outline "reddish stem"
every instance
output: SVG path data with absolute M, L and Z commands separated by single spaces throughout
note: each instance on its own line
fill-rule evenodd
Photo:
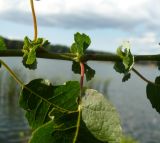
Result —
M 80 62 L 81 72 L 80 87 L 80 90 L 82 91 L 84 78 L 84 74 L 85 70 L 84 63 Z M 81 93 L 82 93 L 82 92 L 81 92 Z

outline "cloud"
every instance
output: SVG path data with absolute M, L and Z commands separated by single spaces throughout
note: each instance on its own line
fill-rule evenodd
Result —
M 160 53 L 159 39 L 156 37 L 158 37 L 156 33 L 152 32 L 146 32 L 141 35 L 139 36 L 131 36 L 125 37 L 121 38 L 123 37 L 118 38 L 115 40 L 117 44 L 118 42 L 119 44 L 120 46 L 123 41 L 129 41 L 131 45 L 131 51 L 135 54 L 155 54 Z
M 42 0 L 40 1 L 35 1 L 35 5 L 36 11 L 38 18 L 39 24 L 46 26 L 58 27 L 69 28 L 94 29 L 99 28 L 116 28 L 124 30 L 136 29 L 137 27 L 142 26 L 149 28 L 153 28 L 157 27 L 160 22 L 160 18 L 158 10 L 158 7 L 156 11 L 154 8 L 153 2 L 149 0 L 136 0 L 132 1 L 124 0 L 84 0 Z M 25 23 L 30 23 L 32 22 L 30 10 L 29 1 L 20 0 L 0 0 L 0 18 L 2 19 Z M 156 2 L 157 6 L 160 4 L 159 0 L 154 0 L 154 5 Z
M 39 1 L 35 1 L 35 7 L 37 15 L 38 20 L 38 24 L 42 26 L 58 28 L 73 29 L 70 31 L 84 31 L 89 28 L 91 30 L 87 32 L 90 32 L 96 29 L 97 29 L 103 33 L 99 33 L 99 37 L 94 39 L 98 43 L 94 45 L 95 48 L 101 45 L 105 51 L 106 49 L 106 44 L 109 43 L 108 50 L 111 46 L 116 48 L 119 42 L 119 44 L 124 40 L 129 40 L 133 48 L 133 53 L 148 53 L 152 51 L 155 52 L 160 52 L 158 44 L 159 43 L 158 38 L 160 35 L 159 24 L 160 26 L 160 13 L 159 9 L 160 1 L 158 0 L 154 0 L 154 2 L 150 0 L 136 0 L 132 1 L 126 0 L 41 0 Z M 11 21 L 17 23 L 23 23 L 27 25 L 31 25 L 32 23 L 31 9 L 30 8 L 29 0 L 0 0 L 0 20 L 4 20 Z M 92 35 L 97 35 L 97 33 L 93 32 Z M 113 32 L 107 32 L 111 30 Z

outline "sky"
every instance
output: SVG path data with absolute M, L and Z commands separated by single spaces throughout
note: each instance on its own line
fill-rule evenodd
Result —
M 35 8 L 37 17 L 38 25 L 38 36 L 48 39 L 52 44 L 60 44 L 69 46 L 73 43 L 74 37 L 74 33 L 78 32 L 85 33 L 90 36 L 92 42 L 89 49 L 93 50 L 114 52 L 115 53 L 118 46 L 119 46 L 125 41 L 129 41 L 131 45 L 131 50 L 133 54 L 160 54 L 160 10 L 159 8 L 160 4 L 160 0 L 133 0 L 135 1 L 127 0 L 41 0 L 39 1 L 35 1 Z M 0 35 L 9 38 L 14 39 L 18 39 L 23 40 L 24 36 L 28 36 L 33 40 L 33 27 L 32 18 L 29 0 L 0 0 Z

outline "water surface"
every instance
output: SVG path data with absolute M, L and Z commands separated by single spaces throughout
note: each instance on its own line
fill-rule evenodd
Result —
M 113 104 L 116 106 L 120 116 L 124 132 L 127 134 L 132 136 L 138 140 L 142 143 L 160 143 L 160 116 L 152 107 L 149 101 L 146 97 L 146 83 L 143 81 L 133 73 L 131 79 L 124 83 L 121 82 L 122 76 L 114 71 L 112 63 L 102 62 L 89 62 L 92 68 L 96 69 L 96 74 L 95 78 L 97 84 L 94 84 L 94 87 L 102 92 L 106 93 L 107 90 L 107 95 Z M 24 117 L 24 113 L 18 106 L 18 95 L 16 91 L 9 93 L 7 92 L 8 90 L 7 84 L 5 84 L 5 78 L 1 77 L 0 106 L 0 143 L 8 143 L 12 142 L 17 143 L 25 143 L 28 138 L 29 134 L 29 128 L 26 121 Z M 16 68 L 20 69 L 18 73 L 25 71 L 22 76 L 21 76 L 26 83 L 34 78 L 38 78 L 42 77 L 51 80 L 55 84 L 61 83 L 62 84 L 67 80 L 73 79 L 78 79 L 80 78 L 71 72 L 71 62 L 67 62 L 54 60 L 38 60 L 38 69 L 35 71 L 26 70 L 24 67 L 20 66 L 21 62 L 20 58 L 13 58 L 9 59 L 5 58 L 4 59 L 12 68 Z M 153 81 L 155 77 L 159 75 L 160 73 L 155 67 L 151 66 L 138 66 L 137 64 L 136 68 L 144 75 Z M 109 84 L 105 90 L 103 83 L 109 80 Z M 3 71 L 1 69 L 1 74 Z

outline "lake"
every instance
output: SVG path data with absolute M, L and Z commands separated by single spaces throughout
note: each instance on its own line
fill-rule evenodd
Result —
M 122 124 L 123 130 L 127 135 L 131 135 L 141 143 L 160 143 L 160 116 L 152 107 L 149 101 L 146 97 L 146 83 L 143 81 L 133 73 L 130 80 L 124 83 L 121 82 L 123 76 L 113 70 L 113 64 L 106 62 L 89 62 L 89 64 L 92 68 L 96 70 L 95 80 L 91 81 L 89 84 L 85 83 L 86 86 L 91 86 L 103 93 L 107 96 L 116 107 L 120 115 L 121 120 Z M 17 85 L 12 87 L 11 82 L 10 84 L 6 83 L 5 77 L 7 77 L 9 81 L 10 79 L 5 71 L 4 73 L 4 68 L 2 68 L 0 74 L 1 72 L 0 97 L 0 143 L 24 143 L 28 140 L 30 132 L 29 133 L 29 128 L 25 119 L 23 110 L 18 107 L 18 102 Z M 36 71 L 25 70 L 21 63 L 21 58 L 1 58 L 7 63 L 14 69 L 16 69 L 16 73 L 20 73 L 21 77 L 26 83 L 35 78 L 44 78 L 49 79 L 55 84 L 63 84 L 67 80 L 79 79 L 79 77 L 71 72 L 71 62 L 64 61 L 50 60 L 46 60 L 38 59 L 38 67 Z M 142 66 L 136 65 L 136 69 L 140 72 L 153 82 L 156 76 L 160 75 L 160 71 L 158 71 L 156 67 L 152 66 Z

